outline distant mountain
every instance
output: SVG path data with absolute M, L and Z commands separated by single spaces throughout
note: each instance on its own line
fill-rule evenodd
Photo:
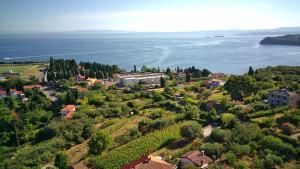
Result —
M 263 39 L 260 43 L 260 44 L 265 45 L 287 45 L 300 46 L 300 34 L 295 34 L 293 35 L 289 35 L 273 37 L 267 37 Z
M 247 30 L 240 33 L 238 35 L 246 36 L 251 35 L 279 35 L 296 34 L 300 34 L 300 27 L 283 27 L 274 29 L 258 30 Z

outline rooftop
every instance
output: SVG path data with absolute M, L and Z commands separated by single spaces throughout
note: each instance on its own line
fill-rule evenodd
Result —
M 34 85 L 27 85 L 23 86 L 23 89 L 27 89 L 40 88 L 41 86 L 37 84 L 32 84 Z
M 156 157 L 146 156 L 148 155 L 144 156 L 139 159 L 129 163 L 121 167 L 121 169 L 133 169 L 131 168 L 138 169 L 174 169 L 176 168 L 172 165 L 162 160 L 158 157 Z
M 75 105 L 67 105 L 61 110 L 65 110 L 72 111 L 74 108 L 75 110 Z
M 188 152 L 180 157 L 182 158 L 186 158 L 188 159 L 197 165 L 200 166 L 207 164 L 208 164 L 213 161 L 212 160 L 210 157 L 209 157 L 198 151 L 192 151 Z

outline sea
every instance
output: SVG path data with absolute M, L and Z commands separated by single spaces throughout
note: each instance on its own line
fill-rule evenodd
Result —
M 117 64 L 123 69 L 128 70 L 132 70 L 135 64 L 139 69 L 144 65 L 151 67 L 158 67 L 162 69 L 169 67 L 174 69 L 178 66 L 182 68 L 193 66 L 201 69 L 206 68 L 213 72 L 221 72 L 229 74 L 241 74 L 247 72 L 249 67 L 260 68 L 271 66 L 283 65 L 300 66 L 300 46 L 260 45 L 259 42 L 267 35 L 246 35 L 235 33 L 226 34 L 214 33 L 207 34 L 197 33 L 180 34 L 172 33 L 117 33 L 115 34 L 85 34 L 81 35 L 75 34 L 56 34 L 10 35 L 0 36 L 0 62 L 33 61 L 48 61 L 50 57 L 66 59 L 74 59 L 79 62 L 84 61 L 96 62 L 106 64 Z

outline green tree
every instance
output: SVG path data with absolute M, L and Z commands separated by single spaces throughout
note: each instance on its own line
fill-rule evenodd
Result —
M 258 92 L 258 88 L 255 82 L 255 79 L 252 78 L 248 76 L 231 76 L 224 86 L 224 89 L 228 91 L 228 92 L 231 96 L 231 99 L 234 100 L 243 101 L 244 97 L 247 97 Z
M 213 130 L 210 137 L 213 141 L 221 143 L 225 142 L 225 143 L 230 141 L 231 133 L 231 131 L 229 130 L 219 129 L 217 128 Z
M 232 152 L 228 152 L 225 154 L 224 155 L 226 159 L 226 161 L 230 166 L 234 166 L 237 160 L 237 159 L 236 155 Z
M 200 109 L 196 106 L 188 104 L 186 107 L 185 105 L 186 119 L 190 120 L 197 119 L 201 118 L 200 117 Z
M 191 80 L 191 74 L 188 72 L 186 72 L 186 76 L 185 79 L 186 77 L 185 81 L 187 82 L 190 82 Z
M 228 127 L 232 127 L 234 125 L 236 117 L 235 116 L 235 115 L 228 113 L 223 113 L 220 118 L 223 125 L 223 126 Z
M 83 138 L 87 139 L 92 136 L 93 132 L 93 127 L 90 125 L 86 125 L 83 127 L 82 136 Z
M 235 126 L 232 130 L 232 135 L 231 140 L 240 144 L 248 144 L 252 141 L 260 139 L 262 136 L 262 132 L 258 125 L 256 124 L 250 124 L 246 123 L 244 124 L 239 124 Z
M 111 136 L 109 134 L 102 132 L 98 132 L 94 134 L 93 134 L 91 138 L 88 143 L 89 147 L 89 153 L 95 155 L 102 154 L 100 153 L 107 149 L 110 144 L 111 144 L 112 140 Z
M 251 65 L 249 68 L 248 75 L 250 76 L 254 75 L 255 72 L 254 71 Z
M 56 155 L 55 160 L 54 166 L 55 166 L 60 169 L 68 169 L 69 165 L 69 161 L 68 156 L 63 153 L 60 153 Z
M 193 140 L 201 136 L 202 135 L 202 131 L 201 131 L 202 129 L 200 124 L 194 121 L 191 122 L 181 127 L 181 129 L 180 129 L 182 137 L 184 137 L 190 140 Z
M 161 87 L 165 87 L 166 86 L 166 82 L 164 78 L 161 76 L 160 81 L 160 85 Z

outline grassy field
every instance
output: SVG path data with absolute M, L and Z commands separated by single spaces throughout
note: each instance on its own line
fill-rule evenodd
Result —
M 42 73 L 38 70 L 42 68 L 42 65 L 34 64 L 21 64 L 15 65 L 3 64 L 5 65 L 0 65 L 0 73 L 3 73 L 12 70 L 13 72 L 17 72 L 22 73 L 22 77 L 27 78 L 29 78 L 31 76 L 35 76 L 40 79 L 42 78 Z
M 0 73 L 3 73 L 8 71 L 13 70 L 13 72 L 23 72 L 25 70 L 29 69 L 34 65 L 29 64 L 23 65 L 10 65 L 4 64 L 6 65 L 0 65 Z
M 230 100 L 230 99 L 229 95 L 224 95 L 224 92 L 215 92 L 217 93 L 213 93 L 209 96 L 208 100 L 213 101 L 219 101 L 226 100 Z

